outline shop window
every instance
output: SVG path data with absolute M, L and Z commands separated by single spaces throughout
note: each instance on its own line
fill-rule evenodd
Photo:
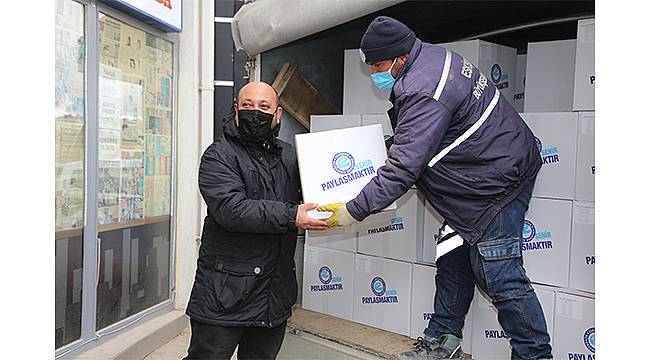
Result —
M 112 17 L 99 13 L 99 108 L 98 221 L 100 244 L 99 278 L 97 284 L 97 329 L 101 329 L 168 299 L 170 295 L 169 281 L 170 273 L 170 227 L 172 156 L 173 43 L 134 27 Z

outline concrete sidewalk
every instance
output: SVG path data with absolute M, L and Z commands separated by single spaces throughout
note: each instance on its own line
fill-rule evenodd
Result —
M 150 354 L 145 357 L 144 360 L 178 360 L 182 359 L 187 355 L 187 351 L 190 340 L 191 332 L 189 325 L 183 330 L 181 334 Z
M 182 333 L 155 351 L 145 357 L 143 360 L 182 360 L 187 354 L 188 346 L 190 342 L 191 330 L 189 325 Z M 236 353 L 232 356 L 232 360 L 236 360 Z

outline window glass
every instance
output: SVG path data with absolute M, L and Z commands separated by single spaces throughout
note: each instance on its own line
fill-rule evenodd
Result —
M 100 55 L 99 99 L 98 229 L 101 241 L 98 291 L 97 328 L 101 329 L 169 298 L 169 279 L 172 129 L 173 47 L 171 42 L 100 13 L 99 24 Z

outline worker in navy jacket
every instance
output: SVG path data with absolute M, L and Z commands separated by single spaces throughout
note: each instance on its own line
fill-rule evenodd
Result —
M 463 354 L 460 344 L 465 317 L 473 297 L 475 284 L 490 297 L 498 311 L 499 323 L 510 338 L 513 359 L 543 359 L 552 357 L 546 323 L 541 306 L 523 267 L 521 242 L 524 218 L 532 192 L 534 181 L 542 163 L 533 134 L 516 111 L 484 74 L 463 57 L 442 47 L 420 41 L 411 29 L 395 19 L 381 16 L 372 21 L 361 40 L 361 57 L 371 68 L 373 84 L 381 89 L 391 91 L 390 100 L 393 106 L 388 112 L 394 134 L 385 165 L 378 169 L 377 174 L 354 199 L 346 203 L 329 204 L 319 207 L 319 211 L 332 211 L 328 226 L 346 226 L 365 219 L 368 215 L 381 211 L 415 185 L 450 226 L 465 240 L 462 245 L 438 260 L 434 314 L 416 348 L 399 356 L 405 359 L 461 359 Z

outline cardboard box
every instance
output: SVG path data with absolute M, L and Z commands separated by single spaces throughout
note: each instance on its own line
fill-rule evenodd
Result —
M 316 247 L 334 249 L 353 253 L 357 251 L 358 247 L 358 232 L 351 229 L 336 228 L 325 231 L 313 231 L 309 230 L 305 231 L 305 244 Z
M 325 131 L 306 134 L 296 134 L 295 141 L 304 203 L 313 203 L 324 204 L 340 202 L 346 202 L 356 197 L 363 188 L 376 174 L 376 169 L 383 165 L 386 158 L 386 152 L 381 124 L 368 126 Z M 310 216 L 318 218 L 328 218 L 332 213 L 312 210 Z M 377 218 L 385 218 L 388 214 L 369 216 L 368 221 Z M 395 210 L 397 206 L 393 203 L 383 210 Z
M 354 285 L 354 254 L 340 251 L 320 248 L 306 245 L 304 252 L 304 267 L 302 293 L 302 305 L 304 309 L 315 311 L 345 319 L 352 320 Z
M 414 339 L 423 336 L 423 331 L 427 326 L 434 311 L 435 282 L 436 268 L 432 266 L 413 264 L 412 273 L 412 281 L 410 327 L 410 331 L 409 336 Z
M 355 266 L 353 312 L 353 320 L 360 323 L 404 335 L 408 336 L 410 329 L 411 281 L 412 265 L 409 263 L 359 254 L 355 254 Z
M 593 293 L 595 290 L 595 210 L 594 203 L 580 202 L 574 202 L 573 207 L 573 220 L 570 259 L 569 288 L 587 291 Z
M 538 42 L 528 43 L 526 73 L 526 82 L 524 102 L 524 112 L 552 112 L 573 111 L 573 101 L 576 54 L 576 39 L 569 40 Z
M 423 336 L 423 331 L 427 326 L 434 312 L 434 298 L 436 290 L 435 281 L 436 271 L 436 267 L 432 266 L 413 264 L 411 302 L 410 337 L 414 339 Z M 473 310 L 473 306 L 471 306 L 466 316 L 465 323 L 463 330 L 463 338 L 461 345 L 464 352 L 470 354 L 472 353 L 472 328 L 473 320 L 472 316 Z
M 516 67 L 515 86 L 514 91 L 514 106 L 517 112 L 520 113 L 524 112 L 525 87 L 526 77 L 526 68 L 527 54 L 517 54 Z
M 537 198 L 533 197 L 530 202 L 528 211 L 525 216 L 522 241 L 523 249 L 524 268 L 531 281 L 535 283 L 567 287 L 569 278 L 569 262 L 571 227 L 572 201 Z
M 435 264 L 436 256 L 436 244 L 437 244 L 435 236 L 442 225 L 444 221 L 444 219 L 425 198 L 424 201 L 425 204 L 424 209 L 423 232 L 422 258 L 421 261 L 425 263 Z
M 582 201 L 595 201 L 595 112 L 579 112 L 579 123 L 577 147 L 576 168 L 576 177 L 575 194 L 574 199 Z
M 473 331 L 472 358 L 478 360 L 499 360 L 510 359 L 511 355 L 511 346 L 509 342 L 509 338 L 503 330 L 498 321 L 496 308 L 488 297 L 482 293 L 477 289 L 474 296 Z M 554 291 L 550 288 L 537 285 L 533 285 L 542 308 L 547 325 L 547 329 L 553 343 L 554 339 L 553 334 L 554 324 L 555 296 Z
M 375 114 L 373 115 L 362 115 L 361 122 L 362 126 L 378 124 L 382 125 L 383 135 L 384 133 L 384 140 L 388 137 L 393 137 L 393 131 L 388 114 Z
M 361 58 L 361 54 L 359 49 L 348 49 L 344 53 L 343 114 L 385 114 L 392 106 L 389 100 L 390 91 L 381 91 L 372 83 L 370 66 L 364 63 Z
M 573 99 L 573 111 L 595 110 L 595 37 L 595 19 L 578 20 L 576 52 L 574 88 Z
M 311 115 L 310 120 L 310 133 L 333 130 L 346 128 L 357 127 L 361 126 L 361 115 Z
M 470 40 L 440 44 L 437 44 L 459 54 L 474 65 L 495 84 L 505 98 L 512 104 L 514 103 L 516 62 L 517 49 L 481 40 Z
M 580 359 L 589 360 L 595 360 L 595 303 L 593 298 L 574 295 L 561 292 L 556 292 L 556 299 L 555 323 L 553 353 L 555 359 L 567 359 L 576 360 Z
M 422 259 L 424 205 L 422 196 L 413 188 L 397 200 L 397 209 L 393 217 L 386 221 L 378 222 L 367 222 L 357 227 L 359 232 L 358 247 L 358 252 L 365 254 L 412 262 Z
M 533 196 L 572 200 L 575 195 L 578 121 L 579 114 L 570 112 L 557 113 L 523 113 L 521 115 L 535 136 L 543 163 L 542 167 L 538 174 L 533 192 Z

